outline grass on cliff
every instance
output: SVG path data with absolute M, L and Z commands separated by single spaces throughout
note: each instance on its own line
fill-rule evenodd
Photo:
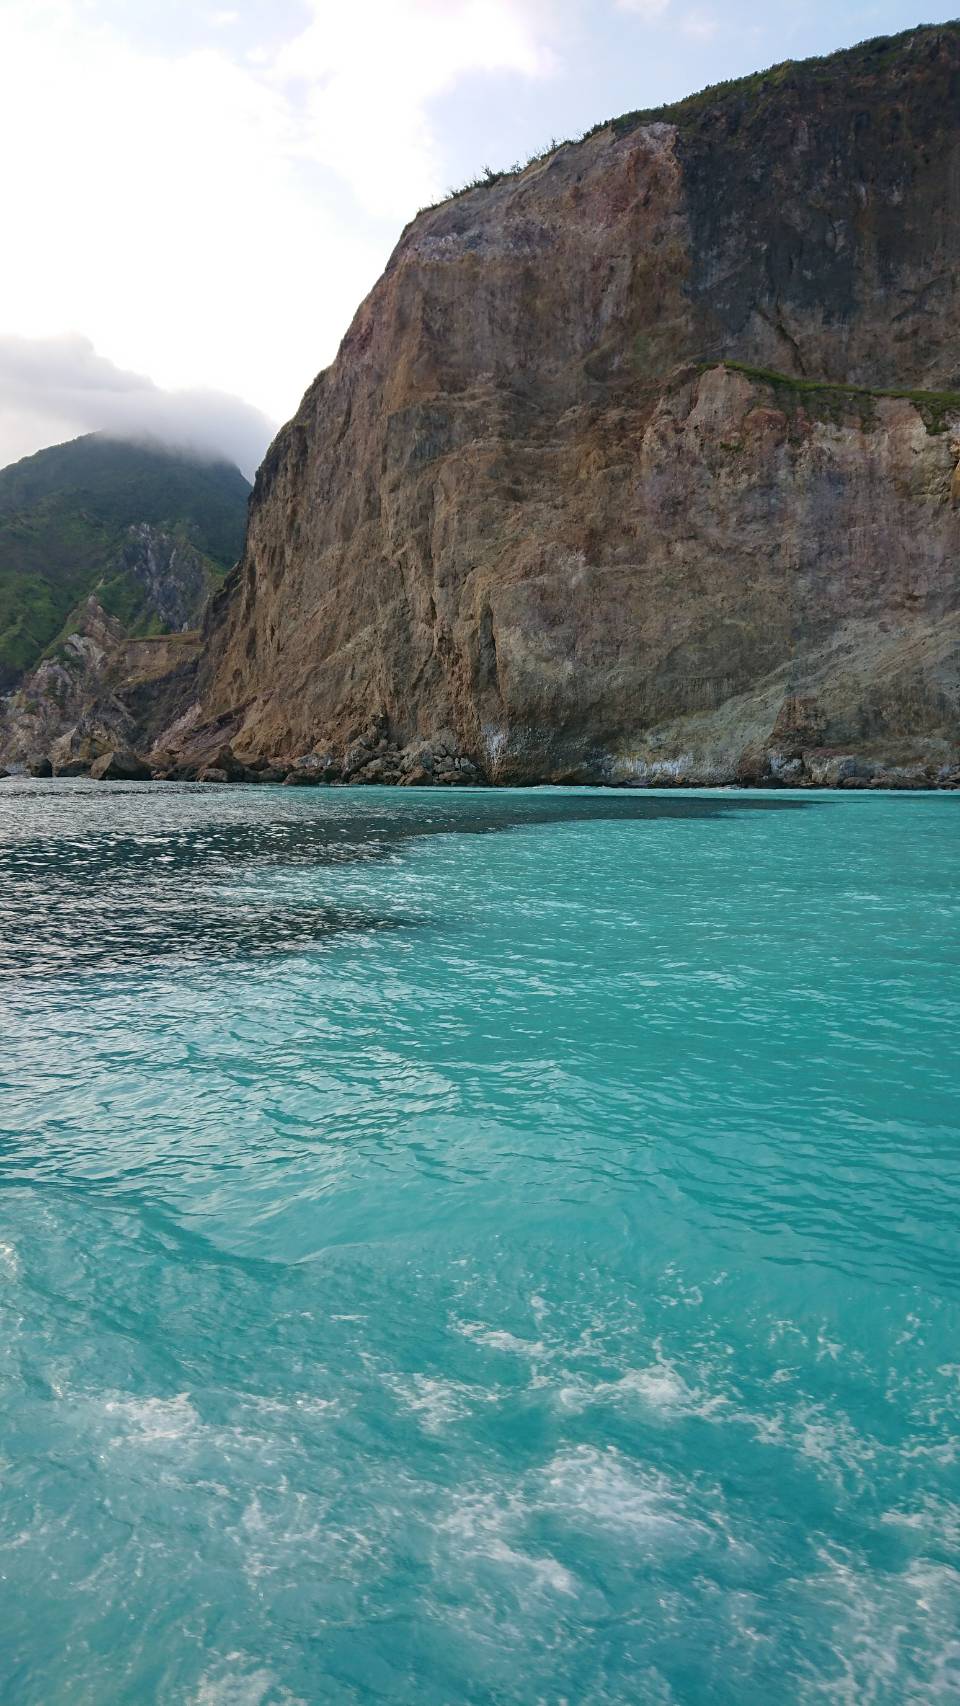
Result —
M 444 202 L 458 199 L 474 190 L 492 186 L 502 181 L 518 177 L 529 167 L 548 158 L 566 143 L 553 137 L 550 142 L 524 160 L 518 160 L 508 167 L 498 170 L 486 164 L 481 172 L 458 187 L 450 187 L 442 201 L 420 209 L 420 213 L 431 211 L 431 207 L 442 206 Z
M 882 399 L 906 399 L 917 408 L 930 434 L 938 434 L 948 430 L 948 416 L 960 414 L 960 392 L 889 388 L 883 389 L 799 378 L 774 370 L 759 368 L 732 360 L 700 363 L 700 371 L 704 372 L 719 366 L 769 386 L 792 401 L 806 400 L 832 419 L 848 411 L 851 403 L 857 407 L 861 416 L 872 415 L 875 402 Z
M 834 81 L 840 72 L 845 79 L 890 70 L 897 55 L 902 55 L 916 37 L 928 32 L 960 36 L 960 21 L 951 20 L 937 25 L 917 25 L 894 36 L 878 36 L 828 55 L 797 61 L 788 60 L 740 78 L 722 81 L 675 101 L 650 108 L 634 110 L 599 122 L 575 138 L 552 142 L 527 160 L 499 170 L 486 165 L 482 173 L 449 192 L 443 201 L 455 200 L 473 191 L 517 177 L 531 166 L 548 158 L 560 148 L 583 142 L 609 127 L 618 137 L 643 124 L 659 122 L 674 124 L 682 130 L 719 106 L 757 105 L 788 86 L 813 91 Z M 433 210 L 426 206 L 421 213 Z
M 887 71 L 914 39 L 927 32 L 960 36 L 960 21 L 951 20 L 940 24 L 920 24 L 891 36 L 874 37 L 830 54 L 797 61 L 789 60 L 739 78 L 720 81 L 675 102 L 648 109 L 639 109 L 595 125 L 584 136 L 592 136 L 608 126 L 621 135 L 642 123 L 669 122 L 682 127 L 718 105 L 739 105 L 747 98 L 753 103 L 788 86 L 814 91 L 835 81 L 838 71 L 846 82 L 858 76 Z

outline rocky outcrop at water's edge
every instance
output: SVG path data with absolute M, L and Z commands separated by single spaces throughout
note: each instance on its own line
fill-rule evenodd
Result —
M 960 745 L 960 26 L 946 24 L 722 87 L 653 116 L 633 115 L 417 217 L 342 343 L 270 450 L 254 487 L 244 559 L 209 605 L 193 712 L 165 742 L 170 766 L 190 764 L 214 729 L 243 765 L 270 765 L 310 779 L 653 783 L 941 784 L 957 775 Z
M 199 644 L 198 632 L 132 638 L 92 595 L 74 615 L 73 632 L 0 702 L 0 754 L 7 772 L 70 777 L 94 773 L 94 767 L 108 755 L 148 748 L 157 734 L 188 704 L 194 691 Z M 141 758 L 140 777 L 152 775 L 154 767 Z

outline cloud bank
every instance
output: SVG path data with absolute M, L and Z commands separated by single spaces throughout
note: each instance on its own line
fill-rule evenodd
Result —
M 356 308 L 381 271 L 404 221 L 442 193 L 449 176 L 430 105 L 473 74 L 514 75 L 528 84 L 550 72 L 553 0 L 350 0 L 276 0 L 271 6 L 171 7 L 168 27 L 161 8 L 112 0 L 0 0 L 0 155 L 5 160 L 4 223 L 10 250 L 0 274 L 0 330 L 43 338 L 77 326 L 120 367 L 146 370 L 166 389 L 194 386 L 244 393 L 275 419 L 291 414 L 314 375 L 331 360 Z
M 251 478 L 276 428 L 264 413 L 237 397 L 209 389 L 163 390 L 147 377 L 120 368 L 97 353 L 90 339 L 73 334 L 55 337 L 0 336 L 0 467 L 39 448 L 92 431 L 103 431 L 122 438 L 150 438 L 206 456 L 223 457 L 235 463 Z

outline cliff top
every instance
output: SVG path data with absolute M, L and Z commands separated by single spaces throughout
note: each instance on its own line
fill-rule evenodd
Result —
M 838 84 L 848 89 L 880 79 L 889 81 L 947 41 L 956 51 L 960 65 L 960 19 L 936 24 L 919 25 L 892 36 L 878 36 L 824 56 L 785 61 L 736 79 L 722 81 L 661 106 L 635 110 L 598 122 L 577 138 L 554 141 L 527 161 L 502 170 L 487 169 L 434 205 L 457 199 L 473 190 L 519 176 L 530 167 L 548 159 L 561 148 L 577 145 L 608 129 L 620 136 L 644 124 L 667 123 L 687 131 L 713 115 L 757 114 L 769 100 L 789 93 L 806 99 L 835 90 Z
M 785 91 L 813 95 L 841 82 L 848 87 L 863 79 L 888 78 L 947 38 L 960 49 L 960 20 L 934 25 L 920 25 L 892 36 L 879 36 L 827 55 L 797 61 L 787 60 L 766 69 L 712 85 L 672 103 L 653 109 L 640 109 L 600 123 L 585 134 L 592 135 L 609 126 L 621 133 L 648 122 L 669 122 L 683 129 L 716 107 L 735 108 L 754 106 L 765 97 Z

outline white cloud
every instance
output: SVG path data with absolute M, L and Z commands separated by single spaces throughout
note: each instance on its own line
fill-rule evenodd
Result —
M 515 73 L 531 79 L 548 75 L 554 63 L 543 33 L 551 15 L 532 0 L 354 0 L 348 5 L 311 0 L 312 20 L 303 32 L 283 47 L 270 69 L 274 85 L 304 92 L 302 146 L 311 159 L 343 176 L 366 207 L 384 216 L 403 219 L 441 192 L 442 170 L 428 115 L 428 102 L 453 88 L 464 75 L 480 72 Z
M 26 7 L 7 0 L 0 8 L 0 154 L 4 161 L 5 265 L 0 271 L 0 329 L 40 336 L 78 327 L 122 367 L 147 368 L 162 386 L 243 390 L 272 415 L 289 415 L 316 370 L 328 360 L 357 303 L 381 267 L 387 244 L 344 229 L 301 175 L 294 121 L 281 95 L 219 53 L 200 51 L 171 58 L 137 52 L 104 32 L 77 23 L 68 7 Z
M 667 11 L 671 0 L 616 0 L 617 9 L 639 16 L 644 22 L 653 22 L 662 17 Z
M 696 10 L 685 15 L 681 21 L 681 28 L 686 36 L 694 40 L 704 42 L 712 40 L 717 34 L 720 28 L 719 21 L 713 14 L 702 10 Z
M 5 264 L 0 271 L 0 331 L 45 338 L 77 327 L 120 368 L 147 369 L 161 388 L 242 391 L 272 417 L 287 418 L 318 369 L 329 362 L 360 301 L 380 272 L 400 226 L 422 203 L 443 193 L 445 174 L 430 123 L 428 104 L 473 71 L 509 71 L 535 78 L 550 69 L 546 42 L 553 0 L 352 0 L 349 6 L 309 0 L 306 28 L 255 56 L 231 57 L 226 29 L 211 46 L 173 53 L 137 46 L 97 21 L 97 7 L 82 0 L 0 0 L 0 154 L 4 161 Z
M 617 9 L 637 16 L 645 23 L 653 24 L 665 18 L 670 12 L 671 23 L 678 27 L 684 36 L 695 41 L 705 42 L 714 39 L 720 28 L 719 20 L 713 13 L 701 8 L 687 12 L 677 20 L 671 10 L 671 0 L 615 0 Z
M 98 354 L 88 339 L 73 334 L 59 337 L 29 339 L 17 336 L 0 336 L 0 466 L 45 445 L 62 441 L 88 431 L 105 431 L 117 436 L 157 438 L 172 445 L 233 460 L 250 476 L 255 470 L 273 433 L 273 424 L 259 411 L 236 397 L 204 390 L 164 391 L 143 375 L 122 370 Z

